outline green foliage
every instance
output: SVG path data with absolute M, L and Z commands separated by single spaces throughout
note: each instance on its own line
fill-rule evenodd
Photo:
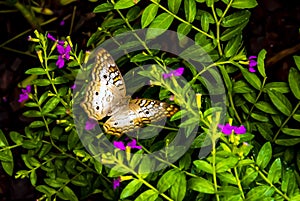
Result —
M 182 106 L 181 111 L 174 115 L 168 123 L 165 133 L 156 138 L 138 141 L 144 147 L 131 157 L 119 151 L 106 155 L 107 159 L 100 162 L 86 151 L 79 139 L 72 114 L 73 94 L 70 88 L 74 81 L 78 70 L 82 68 L 86 61 L 86 55 L 73 46 L 69 37 L 65 43 L 71 46 L 70 59 L 61 70 L 55 66 L 58 56 L 56 49 L 57 42 L 48 40 L 46 35 L 35 31 L 36 50 L 42 65 L 25 71 L 29 75 L 33 75 L 32 90 L 25 105 L 27 109 L 23 115 L 35 119 L 25 128 L 24 133 L 12 132 L 6 135 L 0 130 L 0 161 L 5 172 L 18 178 L 28 178 L 37 191 L 41 193 L 39 200 L 83 200 L 93 194 L 98 194 L 99 198 L 107 200 L 123 199 L 128 200 L 262 200 L 300 200 L 299 181 L 300 153 L 297 147 L 300 142 L 300 56 L 294 56 L 296 66 L 289 69 L 288 82 L 273 82 L 268 79 L 264 63 L 267 51 L 263 50 L 258 55 L 257 73 L 250 73 L 247 68 L 248 62 L 243 43 L 242 31 L 248 23 L 251 12 L 247 9 L 254 8 L 258 3 L 254 0 L 177 0 L 141 2 L 130 0 L 121 0 L 101 3 L 93 9 L 95 13 L 102 13 L 104 18 L 101 25 L 88 41 L 87 47 L 100 45 L 109 36 L 114 36 L 129 30 L 144 28 L 158 28 L 162 30 L 147 33 L 147 39 L 158 37 L 168 29 L 176 30 L 182 34 L 179 38 L 180 43 L 183 35 L 191 38 L 207 52 L 214 62 L 209 66 L 204 66 L 203 71 L 198 72 L 196 68 L 177 58 L 161 52 L 147 49 L 134 55 L 128 53 L 129 63 L 139 66 L 151 61 L 160 65 L 149 70 L 140 71 L 140 75 L 149 78 L 158 88 L 160 100 L 167 101 L 171 94 L 175 94 L 175 103 Z M 138 165 L 144 169 L 150 169 L 152 164 L 146 160 L 141 160 L 140 153 L 147 153 L 168 145 L 174 138 L 174 130 L 183 129 L 187 133 L 196 132 L 196 137 L 188 151 L 176 162 L 167 168 L 154 172 L 140 174 L 141 169 L 136 171 L 134 167 Z M 211 107 L 209 94 L 201 74 L 208 71 L 217 66 L 226 88 L 226 100 L 227 112 L 226 116 L 221 116 L 220 107 Z M 188 87 L 171 88 L 173 83 L 178 84 L 175 79 L 163 80 L 161 74 L 167 66 L 174 68 L 185 66 L 186 79 L 196 93 L 196 97 L 186 101 Z M 247 134 L 225 136 L 217 127 L 223 118 L 235 125 L 246 125 Z M 14 158 L 12 149 L 22 149 L 21 156 L 26 168 L 13 172 Z M 195 45 L 180 54 L 184 56 L 190 54 L 203 54 Z M 112 177 L 119 177 L 121 181 L 120 191 L 113 191 Z M 206 156 L 200 157 L 201 147 L 211 147 Z M 155 88 L 149 87 L 142 96 L 151 97 Z M 109 169 L 104 164 L 125 161 L 127 163 L 120 163 Z M 196 123 L 200 128 L 196 131 L 188 127 Z M 185 121 L 180 124 L 176 121 L 182 117 L 186 117 Z M 232 78 L 236 73 L 241 75 L 239 79 Z M 205 61 L 204 57 L 199 56 L 199 61 Z M 170 148 L 171 152 L 181 151 Z M 161 163 L 170 164 L 162 159 Z

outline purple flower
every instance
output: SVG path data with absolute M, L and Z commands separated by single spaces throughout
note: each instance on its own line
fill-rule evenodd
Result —
M 249 70 L 248 68 L 249 72 L 253 73 L 256 72 L 255 66 L 256 68 L 257 65 L 257 61 L 254 59 L 258 58 L 255 56 L 251 56 L 247 59 L 249 60 Z
M 182 67 L 177 68 L 179 69 L 173 70 L 172 70 L 168 73 L 164 73 L 162 74 L 163 78 L 164 79 L 171 78 L 169 77 L 176 76 L 181 76 L 183 74 L 184 70 L 184 68 Z
M 56 66 L 57 64 L 58 68 L 62 68 L 63 67 L 65 63 L 65 59 L 68 60 L 69 60 L 70 56 L 70 53 L 71 49 L 70 45 L 67 45 L 65 48 L 63 45 L 59 44 L 57 45 L 57 49 L 59 53 L 60 54 L 56 63 Z
M 48 38 L 53 41 L 56 41 L 56 37 L 55 39 L 49 32 L 47 35 L 47 39 Z
M 76 84 L 75 83 L 70 87 L 73 91 L 76 87 Z
M 136 140 L 134 139 L 130 142 L 128 142 L 126 146 L 125 146 L 124 142 L 120 141 L 114 141 L 113 143 L 115 147 L 121 150 L 125 150 L 127 146 L 131 148 L 132 149 L 142 149 L 142 146 L 138 146 L 136 143 Z
M 114 191 L 117 187 L 119 187 L 121 182 L 121 178 L 119 176 L 118 178 L 113 180 L 113 187 Z
M 88 119 L 86 122 L 85 126 L 85 130 L 91 130 L 95 128 L 95 127 L 98 123 L 96 120 L 92 119 Z
M 231 135 L 232 133 L 239 134 L 245 134 L 246 132 L 246 128 L 242 125 L 238 127 L 239 126 L 232 126 L 228 123 L 225 125 L 219 124 L 218 126 L 222 133 L 224 133 L 226 135 Z
M 138 149 L 142 149 L 142 147 L 137 145 L 136 142 L 136 141 L 134 138 L 132 141 L 127 143 L 127 146 L 131 147 L 133 149 L 134 148 Z
M 19 99 L 18 102 L 22 102 L 28 100 L 29 98 L 29 94 L 31 91 L 31 86 L 29 85 L 24 89 L 22 89 L 22 93 L 19 95 Z
M 59 25 L 62 26 L 64 26 L 65 22 L 66 21 L 62 20 Z
M 114 141 L 113 143 L 115 147 L 121 150 L 125 150 L 126 148 L 125 149 L 125 144 L 121 141 Z

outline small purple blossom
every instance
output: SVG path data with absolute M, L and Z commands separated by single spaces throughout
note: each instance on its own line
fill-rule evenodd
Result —
M 54 36 L 52 36 L 49 32 L 47 35 L 47 39 L 48 38 L 53 41 L 56 41 L 58 39 L 54 38 Z
M 113 188 L 114 190 L 119 187 L 121 182 L 121 178 L 119 176 L 118 178 L 113 180 Z
M 65 48 L 63 45 L 59 44 L 57 45 L 57 49 L 59 53 L 60 54 L 56 63 L 56 66 L 57 64 L 58 68 L 62 68 L 63 67 L 65 63 L 65 59 L 68 60 L 69 60 L 70 56 L 70 53 L 71 49 L 70 45 L 67 45 Z
M 131 148 L 132 149 L 142 149 L 142 146 L 138 146 L 136 143 L 136 140 L 134 139 L 130 142 L 128 142 L 126 146 L 125 146 L 124 142 L 120 141 L 114 141 L 113 143 L 115 147 L 121 150 L 125 150 L 127 146 Z
M 245 129 L 244 125 L 238 126 L 240 127 L 236 126 L 232 126 L 228 123 L 225 125 L 220 124 L 219 123 L 218 128 L 222 130 L 220 131 L 226 135 L 231 135 L 232 133 L 239 134 L 245 134 L 246 132 L 246 127 Z
M 70 87 L 73 91 L 76 87 L 76 84 L 75 83 Z
M 249 72 L 253 73 L 256 72 L 255 66 L 256 68 L 257 64 L 256 58 L 258 57 L 255 56 L 251 56 L 248 58 L 249 62 L 249 70 L 248 68 Z
M 163 73 L 162 75 L 164 80 L 165 79 L 170 78 L 170 77 L 175 76 L 181 76 L 183 74 L 184 70 L 184 68 L 182 67 L 177 68 L 179 69 L 172 70 L 168 73 Z
M 29 94 L 31 91 L 31 86 L 29 85 L 24 89 L 22 89 L 22 93 L 19 95 L 19 99 L 18 102 L 22 102 L 28 100 L 29 98 Z
M 95 127 L 98 123 L 96 120 L 92 119 L 88 119 L 86 122 L 85 126 L 85 130 L 91 130 L 95 128 Z
M 59 25 L 62 26 L 64 26 L 65 22 L 66 21 L 62 20 Z
M 121 141 L 114 141 L 113 143 L 115 147 L 121 150 L 125 150 L 126 149 L 125 144 Z

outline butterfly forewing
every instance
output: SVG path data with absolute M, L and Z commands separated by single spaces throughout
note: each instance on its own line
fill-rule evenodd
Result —
M 107 116 L 110 116 L 117 112 L 120 109 L 116 105 L 120 106 L 128 104 L 128 97 L 126 97 L 126 91 L 124 81 L 118 68 L 110 54 L 104 49 L 100 49 L 97 54 L 95 61 L 95 65 L 91 73 L 92 79 L 89 83 L 86 90 L 85 98 L 81 104 L 82 107 L 88 115 L 92 119 L 100 120 Z

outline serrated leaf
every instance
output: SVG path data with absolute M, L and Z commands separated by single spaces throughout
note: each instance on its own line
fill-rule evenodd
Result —
M 135 179 L 128 184 L 126 186 L 122 191 L 120 197 L 122 199 L 126 198 L 132 195 L 137 191 L 139 190 L 143 183 L 143 182 L 137 179 Z
M 151 4 L 147 6 L 144 11 L 141 18 L 141 22 L 142 28 L 144 28 L 150 24 L 154 19 L 157 13 L 159 6 L 155 4 Z
M 256 163 L 259 167 L 263 169 L 267 166 L 270 161 L 272 157 L 272 147 L 270 142 L 268 142 L 264 144 L 260 150 L 257 157 L 256 162 Z
M 278 110 L 287 116 L 289 116 L 291 114 L 292 110 L 292 104 L 290 102 L 282 93 L 274 91 L 268 90 L 267 92 L 271 100 L 271 101 L 275 106 Z
M 292 92 L 297 99 L 300 100 L 300 75 L 299 71 L 295 68 L 292 67 L 289 72 L 288 79 L 289 85 Z

